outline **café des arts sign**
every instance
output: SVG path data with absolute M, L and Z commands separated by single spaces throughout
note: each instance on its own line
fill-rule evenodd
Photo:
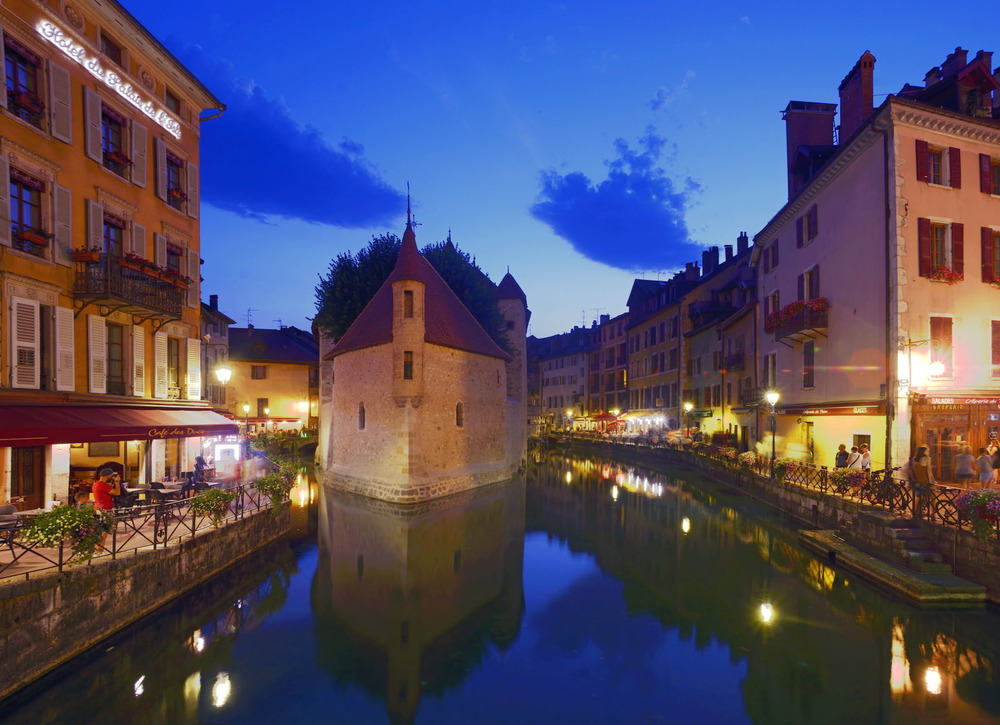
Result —
M 180 123 L 170 117 L 165 110 L 158 108 L 150 101 L 145 101 L 132 85 L 115 72 L 102 67 L 98 59 L 87 55 L 85 48 L 78 44 L 66 33 L 49 21 L 41 21 L 35 26 L 39 34 L 58 48 L 67 56 L 76 62 L 163 128 L 177 139 L 181 137 Z

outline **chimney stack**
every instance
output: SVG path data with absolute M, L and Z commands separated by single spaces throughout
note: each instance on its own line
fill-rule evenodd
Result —
M 749 239 L 747 233 L 744 231 L 740 233 L 737 239 L 737 254 L 740 255 L 744 254 L 749 248 Z
M 728 262 L 733 258 L 734 254 L 734 250 L 733 245 L 729 244 L 724 245 L 725 253 L 725 261 Z
M 716 246 L 712 246 L 702 252 L 702 272 L 704 276 L 710 275 L 716 271 L 719 263 L 719 248 Z
M 790 101 L 783 112 L 783 119 L 786 123 L 786 142 L 789 198 L 794 196 L 807 179 L 797 178 L 793 170 L 793 162 L 800 146 L 833 146 L 834 119 L 837 105 L 829 103 Z
M 941 69 L 938 67 L 932 67 L 925 75 L 924 81 L 925 83 L 925 87 L 929 87 L 941 80 L 942 76 Z
M 861 127 L 873 111 L 873 70 L 876 58 L 866 50 L 839 86 L 840 104 L 840 139 L 841 143 L 852 136 L 857 129 Z
M 209 301 L 209 306 L 212 310 L 217 311 L 218 309 L 218 294 L 211 294 L 209 297 L 210 303 Z
M 943 77 L 947 77 L 952 76 L 967 65 L 967 57 L 968 51 L 956 46 L 955 52 L 948 55 L 945 62 L 941 65 L 941 72 Z

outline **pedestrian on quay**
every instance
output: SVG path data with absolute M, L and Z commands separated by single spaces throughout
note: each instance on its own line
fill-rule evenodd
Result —
M 990 433 L 990 439 L 986 447 L 989 454 L 992 458 L 994 471 L 994 479 L 1000 482 L 1000 441 L 997 437 L 997 433 Z
M 865 472 L 866 474 L 870 472 L 871 464 L 871 453 L 868 444 L 862 444 L 859 449 L 859 453 L 861 454 L 861 467 Z
M 910 462 L 910 480 L 919 484 L 936 483 L 931 466 L 932 461 L 927 446 L 921 446 L 917 448 L 916 453 Z
M 849 454 L 846 449 L 846 444 L 840 444 L 835 459 L 835 468 L 846 468 Z
M 862 466 L 861 462 L 862 460 L 862 456 L 857 446 L 852 446 L 851 451 L 847 458 L 846 467 L 852 469 L 856 469 L 860 470 Z
M 975 478 L 976 460 L 972 453 L 971 447 L 965 446 L 960 454 L 956 456 L 954 461 L 955 467 L 955 476 L 958 483 L 967 485 Z
M 94 498 L 94 508 L 101 510 L 114 510 L 113 496 L 121 495 L 120 485 L 113 470 L 109 468 L 104 468 L 99 471 L 97 481 L 93 483 L 92 491 Z
M 993 456 L 990 455 L 986 447 L 979 448 L 979 458 L 976 459 L 976 468 L 979 475 L 979 480 L 982 488 L 986 488 L 995 481 L 995 475 L 993 465 Z

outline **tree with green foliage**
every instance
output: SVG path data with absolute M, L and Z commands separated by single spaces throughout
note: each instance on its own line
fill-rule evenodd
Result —
M 348 252 L 341 253 L 330 263 L 326 277 L 322 275 L 315 290 L 317 310 L 315 325 L 325 334 L 337 339 L 343 335 L 386 280 L 394 269 L 401 242 L 394 234 L 373 236 L 367 246 L 355 255 Z M 494 341 L 504 350 L 509 350 L 504 321 L 499 311 L 495 295 L 495 286 L 469 255 L 458 248 L 449 240 L 426 246 L 422 253 Z

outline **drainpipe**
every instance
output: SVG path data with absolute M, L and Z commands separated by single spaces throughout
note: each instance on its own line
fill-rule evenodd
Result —
M 886 388 L 885 397 L 886 403 L 885 426 L 885 466 L 890 469 L 893 459 L 892 440 L 893 422 L 895 418 L 895 398 L 898 376 L 893 358 L 896 347 L 892 333 L 892 297 L 894 288 L 892 270 L 892 246 L 895 242 L 893 231 L 894 227 L 892 215 L 892 185 L 895 179 L 894 169 L 890 169 L 890 148 L 891 138 L 890 134 L 891 124 L 876 118 L 873 122 L 873 128 L 880 132 L 883 142 L 885 220 L 884 224 L 885 244 L 885 338 Z

